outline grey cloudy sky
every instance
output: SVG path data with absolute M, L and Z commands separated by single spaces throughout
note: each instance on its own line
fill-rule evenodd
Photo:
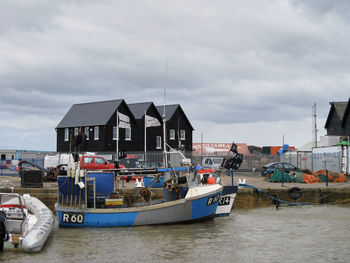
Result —
M 183 1 L 146 0 L 142 1 L 86 0 L 14 0 L 0 2 L 0 131 L 0 149 L 56 150 L 56 137 L 55 128 L 72 104 L 86 102 L 116 99 L 125 99 L 127 103 L 152 101 L 157 105 L 163 104 L 166 60 L 168 64 L 166 104 L 180 104 L 194 127 L 194 142 L 200 142 L 202 132 L 205 142 L 239 142 L 257 146 L 270 145 L 281 145 L 283 134 L 285 142 L 299 147 L 312 139 L 312 127 L 311 110 L 313 103 L 317 103 L 318 126 L 320 136 L 325 134 L 324 125 L 328 114 L 330 101 L 347 101 L 350 96 L 350 1 L 344 0 L 266 0 L 230 0 L 215 1 L 205 0 Z

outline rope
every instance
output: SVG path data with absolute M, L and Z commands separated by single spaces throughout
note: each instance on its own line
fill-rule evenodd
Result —
M 253 189 L 258 191 L 260 193 L 258 194 L 263 194 L 272 200 L 277 201 L 275 202 L 286 204 L 291 206 L 304 205 L 310 205 L 310 204 L 306 202 L 300 203 L 290 202 L 282 200 L 274 196 L 268 194 L 262 190 L 255 186 L 247 184 L 240 184 L 237 186 L 241 187 Z

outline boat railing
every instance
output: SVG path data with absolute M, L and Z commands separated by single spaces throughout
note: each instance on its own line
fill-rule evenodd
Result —
M 94 177 L 89 177 L 91 178 L 86 178 L 86 182 L 87 182 L 85 189 L 85 194 L 86 192 L 85 196 L 88 197 L 88 188 L 89 182 L 92 182 L 93 188 L 93 208 L 96 208 L 96 178 Z M 85 198 L 85 207 L 88 207 L 88 198 Z
M 6 218 L 6 219 L 14 229 L 18 229 L 18 224 L 19 226 L 19 230 L 16 230 L 20 233 L 23 233 L 23 225 L 26 218 L 26 214 L 24 210 L 24 204 L 22 201 L 21 195 L 20 195 L 16 193 L 0 193 L 0 210 L 4 212 L 5 212 Z M 12 202 L 11 198 L 12 199 L 16 199 L 17 202 Z M 8 203 L 6 202 L 10 201 L 13 203 Z M 11 211 L 13 210 L 11 209 L 17 209 L 15 210 Z

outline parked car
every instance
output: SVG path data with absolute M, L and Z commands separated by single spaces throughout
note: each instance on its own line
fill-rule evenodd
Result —
M 284 172 L 288 173 L 291 171 L 300 171 L 300 169 L 294 165 L 289 163 L 281 162 L 274 162 L 263 166 L 262 169 L 262 176 L 264 176 L 269 173 L 271 173 L 277 170 L 280 171 L 284 170 Z
M 115 169 L 115 164 L 109 163 L 105 158 L 97 156 L 81 156 L 80 161 L 80 168 L 83 169 L 96 170 L 111 169 Z M 123 165 L 119 165 L 120 170 L 121 169 L 125 167 Z
M 203 160 L 203 168 L 207 169 L 211 169 L 218 170 L 220 167 L 222 163 L 223 159 L 223 157 L 205 157 Z

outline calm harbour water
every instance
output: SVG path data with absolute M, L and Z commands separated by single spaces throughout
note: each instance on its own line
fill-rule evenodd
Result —
M 57 223 L 50 238 L 41 252 L 34 254 L 30 254 L 8 251 L 0 252 L 0 262 L 96 262 L 235 262 L 350 262 L 350 208 L 334 206 L 305 206 L 303 207 L 288 207 L 278 210 L 272 207 L 248 210 L 233 210 L 229 217 L 216 218 L 212 221 L 190 224 L 118 228 L 94 228 L 76 229 L 58 228 Z

